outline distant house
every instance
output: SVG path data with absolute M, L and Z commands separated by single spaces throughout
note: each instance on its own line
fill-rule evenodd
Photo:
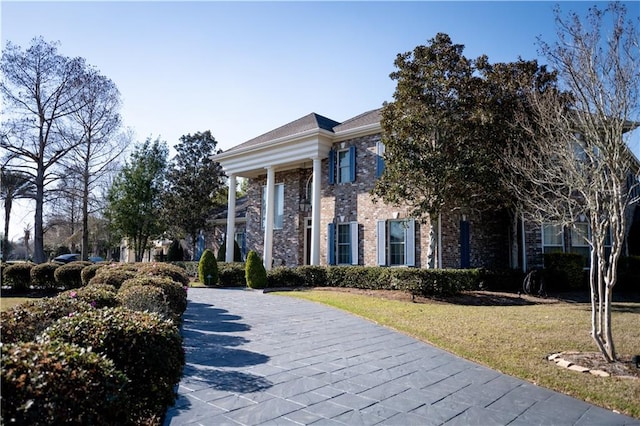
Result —
M 361 265 L 402 266 L 426 268 L 458 268 L 481 267 L 498 269 L 512 267 L 527 269 L 541 265 L 542 253 L 552 251 L 582 251 L 584 247 L 581 239 L 567 231 L 563 233 L 552 225 L 538 225 L 519 222 L 517 230 L 513 228 L 506 212 L 477 212 L 470 215 L 455 209 L 442 213 L 434 222 L 434 230 L 429 223 L 410 218 L 408 209 L 373 201 L 370 191 L 384 170 L 384 147 L 381 141 L 380 108 L 359 115 L 341 123 L 320 115 L 312 113 L 214 156 L 228 176 L 230 188 L 235 188 L 239 176 L 249 180 L 244 217 L 238 220 L 235 191 L 229 191 L 228 210 L 224 232 L 228 247 L 240 234 L 245 251 L 254 250 L 262 255 L 266 268 L 283 265 Z M 233 251 L 227 250 L 228 261 Z

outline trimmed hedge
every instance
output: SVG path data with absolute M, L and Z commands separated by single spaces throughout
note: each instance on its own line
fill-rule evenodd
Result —
M 178 321 L 186 309 L 187 305 L 187 294 L 186 287 L 170 279 L 170 278 L 154 276 L 144 276 L 140 275 L 124 282 L 120 290 L 121 291 L 130 287 L 137 286 L 151 286 L 160 288 L 162 290 L 166 297 L 167 302 L 174 316 Z
M 114 307 L 119 305 L 116 295 L 117 292 L 114 286 L 103 284 L 94 284 L 76 289 L 67 291 L 60 293 L 58 297 L 65 297 L 76 298 L 84 302 L 88 303 L 93 307 L 99 309 L 107 307 Z
M 81 287 L 83 283 L 81 274 L 83 269 L 88 266 L 92 265 L 92 263 L 87 261 L 75 261 L 59 266 L 54 272 L 54 277 L 59 288 L 72 289 Z
M 9 264 L 3 268 L 2 274 L 3 284 L 8 285 L 16 292 L 25 292 L 30 289 L 31 271 L 35 264 L 28 262 L 21 262 L 19 263 Z
M 462 270 L 444 269 L 392 268 L 356 266 L 335 266 L 329 267 L 304 266 L 293 268 L 275 268 L 268 272 L 268 287 L 335 287 L 380 290 L 398 290 L 410 292 L 413 296 L 441 296 L 454 295 L 462 291 L 479 289 L 484 286 L 481 271 L 477 269 L 466 269 Z
M 131 382 L 126 387 L 131 419 L 162 417 L 167 407 L 173 404 L 175 400 L 174 386 L 179 382 L 185 360 L 182 345 L 182 339 L 176 326 L 170 321 L 163 321 L 156 315 L 119 307 L 87 311 L 71 317 L 62 318 L 43 333 L 42 341 L 60 340 L 84 347 L 88 347 L 112 360 L 117 368 L 125 373 Z
M 34 340 L 36 336 L 59 319 L 87 311 L 92 309 L 90 304 L 68 295 L 54 297 L 35 300 L 26 302 L 16 306 L 6 311 L 0 312 L 0 336 L 2 343 L 28 342 Z
M 167 298 L 164 292 L 161 288 L 148 285 L 124 285 L 117 294 L 117 300 L 121 306 L 136 311 L 154 313 L 163 319 L 172 319 L 173 317 Z
M 92 264 L 83 268 L 81 272 L 81 276 L 82 284 L 86 286 L 87 285 L 88 285 L 90 280 L 95 276 L 98 270 L 108 264 L 106 263 L 99 263 L 97 264 Z
M 1 352 L 1 383 L 2 389 L 1 408 L 2 417 L 5 422 L 26 425 L 81 424 L 105 425 L 126 424 L 127 408 L 128 399 L 122 391 L 127 384 L 128 378 L 115 367 L 113 362 L 97 354 L 75 345 L 55 341 L 46 343 L 29 343 L 2 345 Z
M 123 282 L 136 276 L 137 272 L 137 268 L 132 270 L 122 267 L 119 265 L 114 264 L 112 265 L 107 265 L 102 267 L 97 270 L 94 277 L 89 280 L 88 285 L 103 284 L 111 285 L 118 289 L 120 288 Z
M 33 267 L 30 272 L 31 276 L 31 283 L 34 287 L 48 291 L 49 290 L 57 290 L 57 283 L 55 279 L 55 270 L 62 265 L 52 262 L 48 262 L 46 263 L 38 264 Z
M 189 278 L 186 273 L 185 269 L 173 264 L 165 263 L 150 263 L 142 264 L 138 269 L 138 275 L 158 277 L 165 277 L 170 279 L 185 286 L 189 286 Z
M 218 264 L 219 281 L 219 285 L 223 287 L 246 287 L 247 285 L 245 275 L 245 264 L 240 262 L 228 263 L 223 262 Z

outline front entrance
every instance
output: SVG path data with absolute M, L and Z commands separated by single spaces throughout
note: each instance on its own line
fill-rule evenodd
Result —
M 304 219 L 305 226 L 304 239 L 304 265 L 310 265 L 311 253 L 311 246 L 312 224 L 312 218 L 308 217 Z

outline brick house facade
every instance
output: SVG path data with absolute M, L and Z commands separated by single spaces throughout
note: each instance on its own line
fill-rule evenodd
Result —
M 341 123 L 313 113 L 266 133 L 215 156 L 229 177 L 230 188 L 235 188 L 237 176 L 249 179 L 245 222 L 239 225 L 246 229 L 245 236 L 246 250 L 253 250 L 262 255 L 266 267 L 332 264 L 402 266 L 426 268 L 457 268 L 480 267 L 499 269 L 513 267 L 525 270 L 542 266 L 542 254 L 544 250 L 544 230 L 538 225 L 511 218 L 507 211 L 462 213 L 456 209 L 445 210 L 436 218 L 412 219 L 407 208 L 388 205 L 372 197 L 371 192 L 383 169 L 380 117 L 380 109 L 364 113 Z M 229 210 L 232 214 L 227 217 L 227 247 L 231 244 L 236 231 L 235 216 L 235 191 L 230 191 Z

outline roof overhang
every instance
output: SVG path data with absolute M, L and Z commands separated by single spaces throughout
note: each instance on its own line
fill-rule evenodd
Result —
M 307 131 L 244 148 L 236 149 L 213 156 L 213 160 L 219 162 L 223 169 L 228 175 L 232 174 L 242 177 L 255 177 L 266 173 L 266 167 L 271 166 L 279 171 L 303 167 L 304 164 L 315 158 L 323 159 L 327 157 L 334 141 L 334 134 L 324 129 L 313 129 Z

